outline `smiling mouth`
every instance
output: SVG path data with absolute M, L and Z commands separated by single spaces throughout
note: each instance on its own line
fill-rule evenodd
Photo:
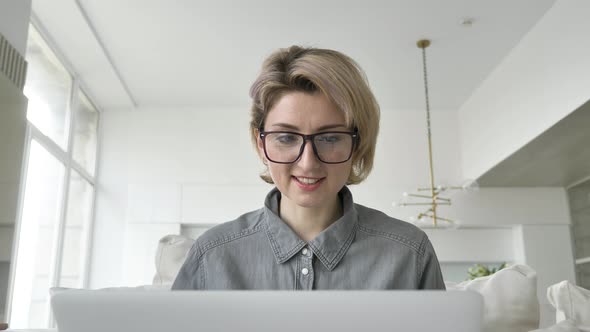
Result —
M 304 191 L 307 192 L 313 192 L 317 190 L 321 187 L 323 183 L 326 178 L 324 177 L 320 178 L 316 178 L 300 177 L 292 176 L 292 178 L 294 182 L 299 189 Z
M 293 178 L 297 180 L 299 182 L 305 185 L 312 185 L 317 183 L 324 179 L 322 178 L 317 178 L 299 177 L 293 176 Z

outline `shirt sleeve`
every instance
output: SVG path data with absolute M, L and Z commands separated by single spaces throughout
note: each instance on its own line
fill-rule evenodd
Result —
M 433 247 L 430 241 L 426 235 L 423 241 L 424 253 L 422 259 L 422 267 L 419 282 L 419 289 L 435 289 L 446 290 L 442 273 L 440 267 L 440 265 Z
M 195 241 L 188 254 L 186 259 L 178 273 L 171 288 L 173 290 L 194 290 L 203 289 L 204 279 L 205 274 L 201 262 L 202 256 L 198 241 Z

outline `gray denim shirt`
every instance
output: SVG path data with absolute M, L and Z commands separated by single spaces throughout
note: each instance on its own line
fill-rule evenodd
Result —
M 352 194 L 346 186 L 339 193 L 343 208 L 343 216 L 308 243 L 300 239 L 278 215 L 280 192 L 275 188 L 267 195 L 264 208 L 242 215 L 238 219 L 213 227 L 196 240 L 177 276 L 171 289 L 240 289 L 293 290 L 354 289 L 446 289 L 435 252 L 426 234 L 414 225 L 392 218 L 379 211 L 353 203 Z

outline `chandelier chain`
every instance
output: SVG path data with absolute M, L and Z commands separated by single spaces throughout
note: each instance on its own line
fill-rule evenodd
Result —
M 423 71 L 424 86 L 425 92 L 426 109 L 427 115 L 427 127 L 428 135 L 430 138 L 431 134 L 431 130 L 430 109 L 429 95 L 428 82 L 427 66 L 426 51 L 426 47 L 422 48 Z
M 426 40 L 418 46 L 422 49 L 423 67 L 424 78 L 425 98 L 426 103 L 427 123 L 427 131 L 428 148 L 430 172 L 430 183 L 431 201 L 432 207 L 431 209 L 433 222 L 435 227 L 437 226 L 437 196 L 435 192 L 435 185 L 433 164 L 432 147 L 431 130 L 430 107 L 429 97 L 428 82 L 427 68 L 426 49 L 431 42 Z

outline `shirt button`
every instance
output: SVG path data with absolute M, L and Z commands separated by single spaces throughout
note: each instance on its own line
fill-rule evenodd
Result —
M 303 268 L 301 271 L 303 275 L 308 275 L 309 271 L 307 268 Z
M 305 248 L 302 250 L 302 254 L 305 256 L 309 255 L 308 254 L 308 250 L 309 249 Z

